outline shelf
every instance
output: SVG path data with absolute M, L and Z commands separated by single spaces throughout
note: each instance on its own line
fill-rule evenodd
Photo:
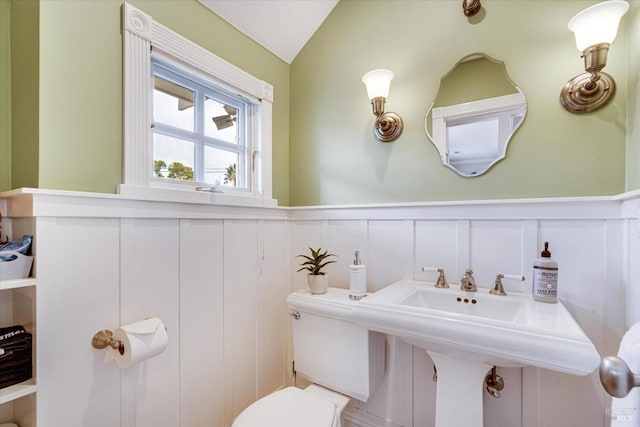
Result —
M 36 379 L 32 378 L 28 380 L 5 388 L 0 389 L 0 405 L 17 399 L 36 392 L 37 390 L 37 385 L 35 384 L 35 380 Z
M 11 386 L 0 389 L 0 405 L 17 399 L 35 393 L 37 389 L 35 382 L 35 377 L 28 380 Z M 20 279 L 4 280 L 0 281 L 0 291 L 24 288 L 30 287 L 36 285 L 36 278 L 24 278 Z
M 4 280 L 0 281 L 0 290 L 4 290 L 13 289 L 32 286 L 36 285 L 36 278 L 25 278 L 23 279 Z

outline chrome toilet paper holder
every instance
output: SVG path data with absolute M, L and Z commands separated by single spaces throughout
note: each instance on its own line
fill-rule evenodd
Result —
M 119 340 L 113 339 L 113 332 L 109 330 L 100 330 L 93 336 L 92 341 L 92 346 L 97 349 L 103 349 L 109 347 L 115 350 L 118 350 L 121 355 L 123 355 L 125 350 L 124 344 Z

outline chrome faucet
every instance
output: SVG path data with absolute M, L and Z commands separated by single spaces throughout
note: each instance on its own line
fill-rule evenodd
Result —
M 473 292 L 477 291 L 477 287 L 476 284 L 475 279 L 473 276 L 473 272 L 471 269 L 467 269 L 461 278 L 461 289 L 467 291 Z

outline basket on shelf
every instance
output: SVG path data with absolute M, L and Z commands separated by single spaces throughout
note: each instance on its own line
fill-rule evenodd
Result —
M 0 255 L 4 256 L 8 255 L 15 258 L 9 261 L 0 261 L 0 280 L 9 280 L 29 277 L 33 261 L 33 256 L 28 256 L 15 251 L 0 251 Z

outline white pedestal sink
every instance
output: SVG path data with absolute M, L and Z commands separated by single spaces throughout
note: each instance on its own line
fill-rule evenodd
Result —
M 575 375 L 591 374 L 599 365 L 600 357 L 594 346 L 562 303 L 547 304 L 534 301 L 530 295 L 515 293 L 503 296 L 489 294 L 487 289 L 480 289 L 476 292 L 466 292 L 457 288 L 437 289 L 432 283 L 408 280 L 403 280 L 394 283 L 362 300 L 354 307 L 353 320 L 371 330 L 394 335 L 413 345 L 426 350 L 434 362 L 438 371 L 436 410 L 436 427 L 483 427 L 482 400 L 484 377 L 493 366 L 510 367 L 535 366 Z

